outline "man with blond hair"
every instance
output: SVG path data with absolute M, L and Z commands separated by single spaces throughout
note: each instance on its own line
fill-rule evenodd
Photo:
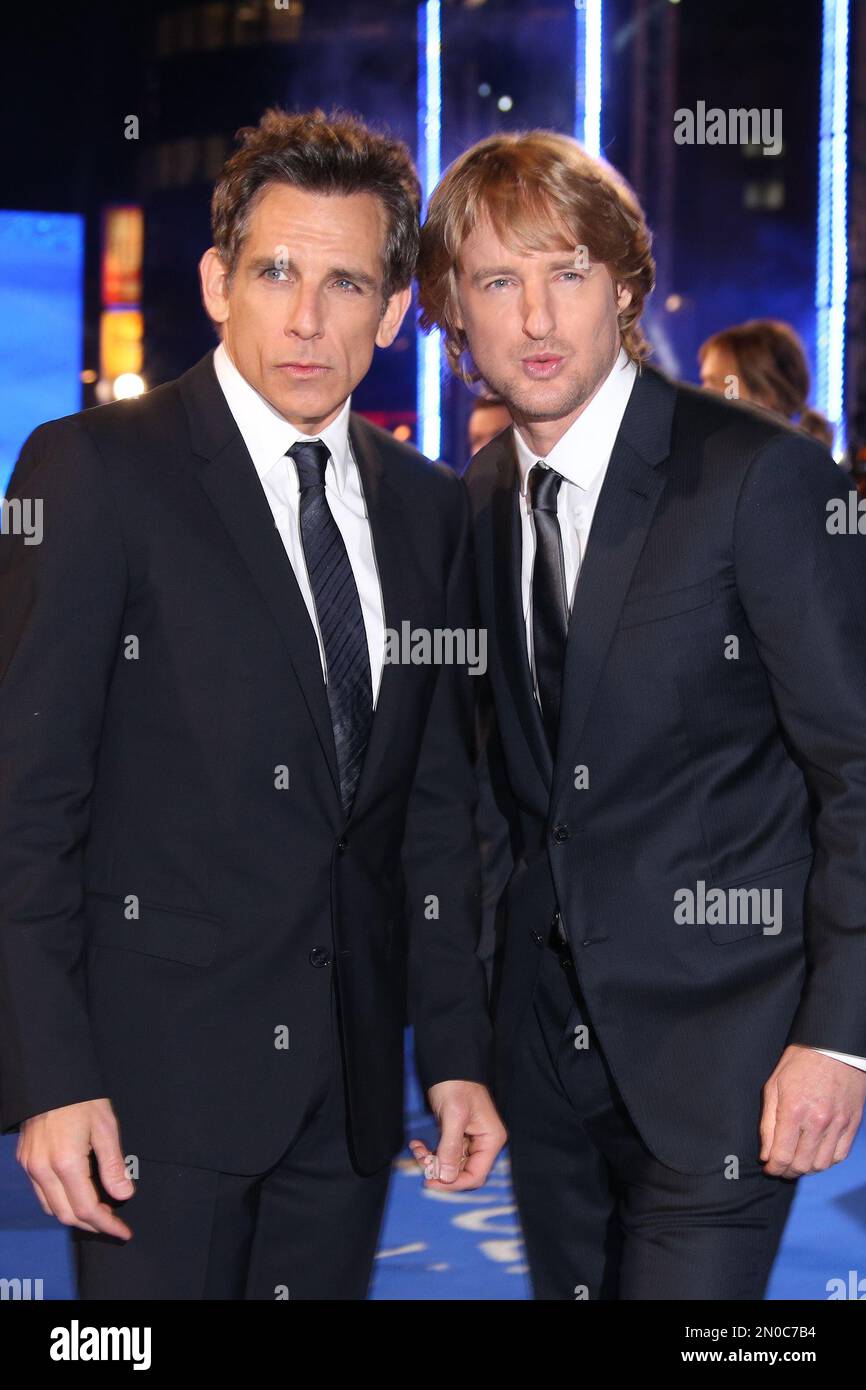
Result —
M 452 366 L 506 401 L 514 422 L 476 455 L 469 472 L 482 614 L 490 630 L 489 667 L 519 853 L 505 899 L 505 931 L 495 1014 L 497 1077 L 535 1294 L 542 1298 L 761 1299 L 798 1178 L 845 1159 L 860 1122 L 866 1089 L 866 852 L 862 833 L 866 804 L 866 539 L 827 532 L 827 505 L 849 497 L 850 486 L 824 449 L 764 413 L 673 383 L 648 365 L 639 319 L 655 274 L 645 220 L 632 191 L 609 166 L 563 135 L 540 131 L 492 136 L 460 156 L 431 198 L 420 258 L 422 324 L 441 327 Z

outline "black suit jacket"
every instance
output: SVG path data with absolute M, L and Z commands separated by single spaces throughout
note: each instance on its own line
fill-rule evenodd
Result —
M 45 539 L 39 547 L 4 539 L 0 583 L 0 1110 L 4 1130 L 35 1113 L 102 1095 L 115 1104 L 126 1153 L 249 1174 L 275 1163 L 300 1123 L 328 1013 L 330 976 L 337 973 L 353 1146 L 360 1166 L 371 1171 L 388 1161 L 402 1144 L 402 1034 L 408 1013 L 423 1085 L 454 1078 L 488 1081 L 489 1022 L 483 970 L 475 955 L 479 906 L 473 811 L 471 679 L 465 667 L 386 664 L 356 802 L 348 825 L 342 816 L 332 729 L 315 634 L 256 472 L 218 383 L 209 353 L 185 375 L 136 401 L 108 405 L 40 426 L 25 443 L 8 494 L 43 499 Z M 453 628 L 474 625 L 469 512 L 464 486 L 449 472 L 353 414 L 350 435 L 368 507 L 388 627 Z
M 762 1088 L 788 1042 L 866 1054 L 866 537 L 827 533 L 827 500 L 848 497 L 851 485 L 823 448 L 767 414 L 673 382 L 645 367 L 629 400 L 598 501 L 570 618 L 558 752 L 552 759 L 531 687 L 520 593 L 520 529 L 512 432 L 502 433 L 477 455 L 467 478 L 474 506 L 482 618 L 489 627 L 490 674 L 522 850 L 506 896 L 504 953 L 496 985 L 497 1087 L 507 1115 L 507 1073 L 554 912 L 562 914 L 592 1022 L 627 1107 L 645 1142 L 661 1161 L 682 1172 L 716 1171 L 729 1154 L 756 1161 Z M 678 890 L 698 891 L 715 887 L 782 890 L 782 930 L 769 935 L 755 906 L 726 906 L 726 921 L 677 922 Z

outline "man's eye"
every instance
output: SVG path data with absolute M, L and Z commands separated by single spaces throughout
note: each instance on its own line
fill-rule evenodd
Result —
M 575 271 L 569 271 L 567 272 L 563 272 L 563 276 L 570 279 L 572 281 L 582 282 L 585 277 L 581 272 Z
M 509 284 L 510 282 L 505 278 L 500 277 L 488 283 L 486 287 L 487 289 L 491 289 L 495 287 Z
M 341 278 L 334 283 L 338 286 L 347 287 L 353 291 L 358 291 L 358 286 L 350 280 L 343 278 Z
M 285 275 L 286 273 L 282 267 L 275 266 L 265 268 L 263 274 L 265 278 L 276 275 Z

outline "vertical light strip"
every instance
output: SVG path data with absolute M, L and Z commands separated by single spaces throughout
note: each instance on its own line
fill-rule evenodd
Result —
M 823 0 L 823 20 L 820 104 L 818 213 L 816 279 L 816 405 L 836 427 L 834 454 L 840 460 L 847 447 L 845 421 L 845 309 L 848 275 L 847 234 L 847 125 L 849 14 L 848 0 Z
M 418 5 L 418 88 L 417 121 L 418 168 L 422 189 L 422 217 L 426 212 L 427 202 L 440 177 L 441 166 L 441 0 L 426 0 Z M 428 458 L 438 459 L 441 451 L 441 333 L 435 329 L 428 336 L 419 331 L 417 335 L 417 382 L 418 446 Z
M 601 148 L 602 30 L 602 0 L 574 0 L 576 18 L 575 53 L 575 106 L 574 133 L 591 155 L 599 156 Z

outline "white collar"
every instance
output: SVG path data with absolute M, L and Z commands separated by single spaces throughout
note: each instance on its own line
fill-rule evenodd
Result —
M 345 488 L 350 455 L 348 432 L 351 396 L 347 398 L 338 416 L 316 436 L 305 435 L 283 416 L 246 380 L 232 360 L 222 341 L 214 351 L 213 362 L 218 380 L 258 473 L 262 481 L 285 455 L 290 447 L 299 440 L 321 439 L 330 451 L 329 469 L 333 466 L 333 476 L 338 493 L 342 494 Z
M 590 402 L 542 461 L 583 490 L 588 489 L 600 471 L 608 464 L 637 373 L 635 366 L 622 346 L 611 370 Z M 521 493 L 526 494 L 529 472 L 539 459 L 522 437 L 518 428 L 514 424 L 513 433 L 518 463 Z

